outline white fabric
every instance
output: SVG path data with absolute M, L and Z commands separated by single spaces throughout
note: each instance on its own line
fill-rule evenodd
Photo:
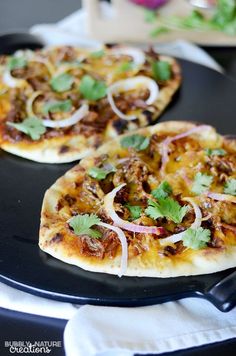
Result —
M 67 356 L 120 356 L 131 355 L 135 352 L 144 353 L 159 353 L 191 347 L 236 337 L 236 308 L 230 312 L 225 314 L 219 311 L 207 301 L 191 298 L 175 302 L 171 302 L 160 305 L 136 308 L 118 308 L 91 306 L 84 306 L 78 309 L 79 306 L 34 296 L 0 283 L 0 306 L 9 309 L 34 314 L 65 319 L 70 319 L 65 330 L 64 338 Z M 54 25 L 37 25 L 32 28 L 31 32 L 40 36 L 47 45 L 65 44 L 78 45 L 89 47 L 100 47 L 100 43 L 87 38 L 86 29 L 86 14 L 80 10 Z M 218 71 L 222 71 L 221 67 L 205 52 L 196 46 L 184 41 L 178 41 L 174 43 L 156 46 L 157 50 L 167 54 L 173 55 L 200 63 Z M 108 4 L 102 4 L 106 16 L 110 16 L 111 9 Z
M 123 308 L 107 307 L 85 306 L 80 309 L 71 320 L 67 323 L 64 334 L 64 343 L 67 356 L 125 356 L 130 356 L 136 353 L 142 354 L 151 353 L 163 353 L 224 340 L 236 336 L 236 309 L 226 314 L 221 313 L 207 301 L 190 298 L 176 302 L 170 302 L 160 305 L 135 308 Z

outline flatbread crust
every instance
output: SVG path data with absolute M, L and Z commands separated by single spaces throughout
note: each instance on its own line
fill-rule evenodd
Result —
M 34 141 L 28 136 L 23 133 L 14 133 L 12 128 L 7 127 L 6 121 L 19 122 L 19 116 L 25 115 L 16 111 L 17 102 L 22 101 L 23 108 L 27 100 L 35 91 L 40 90 L 46 98 L 50 95 L 55 97 L 56 100 L 65 100 L 65 93 L 53 93 L 49 85 L 50 75 L 42 63 L 34 63 L 34 74 L 36 77 L 36 84 L 34 81 L 35 77 L 27 79 L 29 86 L 16 89 L 7 88 L 4 84 L 1 78 L 1 71 L 3 76 L 3 74 L 6 63 L 0 69 L 0 92 L 8 89 L 7 93 L 0 96 L 0 146 L 3 150 L 24 158 L 43 163 L 63 163 L 78 160 L 86 156 L 106 141 L 120 134 L 146 126 L 154 122 L 168 105 L 181 82 L 180 66 L 174 58 L 163 56 L 158 56 L 158 60 L 170 62 L 172 74 L 171 78 L 165 82 L 160 83 L 160 91 L 158 99 L 151 105 L 138 109 L 137 113 L 137 119 L 132 121 L 128 121 L 121 119 L 112 111 L 108 102 L 104 98 L 97 101 L 95 109 L 93 100 L 89 102 L 91 112 L 80 122 L 67 129 L 60 130 L 54 129 L 47 129 L 46 134 L 42 135 L 39 140 Z M 109 85 L 117 80 L 140 75 L 151 77 L 150 69 L 142 66 L 138 72 L 122 74 L 112 79 L 110 73 L 113 71 L 101 63 L 92 62 L 84 64 L 84 70 L 72 69 L 66 72 L 74 75 L 78 81 L 86 74 L 104 81 Z M 80 57 L 81 50 L 71 47 L 58 47 L 52 54 L 49 49 L 47 54 L 44 49 L 43 56 L 54 66 L 60 53 L 67 48 L 76 52 Z M 66 92 L 66 99 L 74 98 L 76 94 L 75 89 Z M 39 81 L 40 77 L 49 78 L 40 84 Z M 22 70 L 20 78 L 29 75 Z M 36 70 L 37 66 L 40 73 L 39 79 L 38 79 Z M 36 55 L 38 56 L 42 55 L 40 51 Z M 85 49 L 81 54 L 85 56 Z M 15 118 L 12 113 L 15 109 Z M 121 58 L 118 63 L 125 60 Z
M 90 191 L 84 191 L 84 195 L 80 192 L 85 188 L 86 172 L 101 157 L 107 154 L 111 160 L 117 153 L 123 158 L 119 137 L 105 144 L 91 156 L 86 158 L 60 178 L 47 190 L 43 201 L 39 242 L 40 249 L 67 263 L 75 265 L 89 271 L 118 274 L 120 269 L 121 249 L 120 244 L 114 255 L 105 254 L 101 257 L 93 255 L 85 255 L 79 242 L 80 238 L 69 227 L 67 221 L 74 215 L 95 212 L 101 208 L 104 199 L 95 197 L 93 201 L 85 200 Z M 129 246 L 128 268 L 124 275 L 131 276 L 160 277 L 172 277 L 204 274 L 216 272 L 236 266 L 236 241 L 235 230 L 224 230 L 224 236 L 220 245 L 218 239 L 223 234 L 221 229 L 214 233 L 214 242 L 206 248 L 195 250 L 189 248 L 173 255 L 164 255 L 158 239 L 148 234 L 142 236 L 142 245 L 147 247 L 135 256 Z M 193 123 L 172 121 L 160 123 L 148 128 L 138 130 L 136 133 L 146 136 L 156 135 L 162 137 L 162 135 L 171 136 L 184 132 L 195 127 Z M 193 134 L 195 141 L 201 141 L 202 147 L 222 147 L 224 140 L 213 128 Z M 236 205 L 230 202 L 227 208 L 231 210 L 232 219 L 236 220 Z M 172 184 L 173 190 L 178 192 L 178 182 Z M 97 239 L 88 238 L 94 246 L 95 251 Z M 230 149 L 236 151 L 235 140 L 230 145 Z M 165 179 L 171 179 L 171 173 L 167 173 Z M 183 189 L 183 196 L 190 195 Z M 202 199 L 208 202 L 203 196 L 195 199 Z M 191 224 L 187 222 L 185 229 Z M 218 203 L 213 201 L 215 208 Z M 201 201 L 202 208 L 205 202 Z M 65 203 L 66 199 L 69 204 Z

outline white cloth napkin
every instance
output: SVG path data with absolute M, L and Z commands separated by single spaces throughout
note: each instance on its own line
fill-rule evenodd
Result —
M 50 300 L 45 298 L 34 296 L 0 283 L 0 306 L 9 309 L 29 313 L 64 319 L 70 319 L 65 330 L 64 339 L 67 356 L 120 356 L 131 355 L 135 352 L 142 353 L 159 353 L 197 346 L 236 337 L 236 308 L 227 314 L 221 313 L 207 301 L 191 298 L 159 305 L 135 308 L 121 308 L 90 306 L 81 306 Z M 88 38 L 86 31 L 86 14 L 81 9 L 55 25 L 37 25 L 32 28 L 31 32 L 40 36 L 47 45 L 65 44 L 78 45 L 88 47 L 98 47 L 102 44 Z M 218 71 L 223 72 L 222 68 L 203 50 L 192 44 L 182 41 L 177 41 L 173 43 L 156 46 L 156 49 L 163 53 L 173 55 L 200 63 Z M 108 4 L 102 4 L 102 9 L 108 17 L 111 10 Z

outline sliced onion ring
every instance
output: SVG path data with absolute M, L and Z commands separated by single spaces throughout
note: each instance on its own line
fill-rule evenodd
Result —
M 112 219 L 114 223 L 114 225 L 124 229 L 125 230 L 135 232 L 159 235 L 165 232 L 163 227 L 151 226 L 146 226 L 134 224 L 120 218 L 115 211 L 114 206 L 114 199 L 118 191 L 120 191 L 126 184 L 125 182 L 114 189 L 104 197 L 104 207 L 108 217 Z
M 140 86 L 146 86 L 150 93 L 149 97 L 146 101 L 146 104 L 149 105 L 153 104 L 157 99 L 159 94 L 159 88 L 157 84 L 153 79 L 143 76 L 136 76 L 136 77 L 120 80 L 114 83 L 110 86 L 108 87 L 107 91 L 107 95 L 108 101 L 111 106 L 112 110 L 114 111 L 117 116 L 125 120 L 132 120 L 136 119 L 136 115 L 126 115 L 120 111 L 117 107 L 113 98 L 113 95 L 118 93 L 136 89 L 136 88 Z
M 201 225 L 202 218 L 202 214 L 200 209 L 198 205 L 196 204 L 192 198 L 186 197 L 188 198 L 183 198 L 183 200 L 188 202 L 191 203 L 195 213 L 195 220 L 190 227 L 190 228 L 195 229 L 199 228 Z M 185 232 L 184 230 L 183 232 L 181 232 L 159 240 L 161 246 L 167 245 L 170 243 L 175 243 L 181 240 Z
M 169 144 L 172 142 L 177 140 L 188 136 L 200 131 L 204 130 L 208 130 L 212 129 L 212 127 L 207 125 L 200 125 L 182 133 L 172 137 L 168 137 L 163 141 L 162 146 L 162 163 L 161 170 L 163 171 L 168 160 L 168 154 Z
M 131 47 L 116 47 L 118 48 L 113 48 L 108 52 L 115 56 L 119 56 L 123 55 L 127 56 L 132 57 L 134 65 L 140 66 L 144 64 L 145 62 L 145 55 L 143 51 L 139 49 Z
M 33 93 L 28 99 L 26 103 L 26 110 L 28 117 L 35 116 L 35 114 L 33 110 L 33 104 L 36 98 L 41 95 L 44 94 L 40 91 L 35 91 L 37 92 L 33 92 Z
M 74 125 L 75 124 L 81 120 L 84 116 L 88 114 L 89 110 L 89 108 L 88 104 L 83 104 L 78 110 L 74 112 L 74 114 L 70 117 L 65 119 L 59 120 L 55 120 L 45 119 L 43 120 L 43 124 L 45 127 L 56 128 L 61 128 Z
M 120 271 L 118 275 L 120 277 L 125 273 L 127 269 L 128 253 L 128 246 L 126 237 L 124 233 L 120 228 L 106 223 L 101 222 L 96 225 L 99 225 L 105 227 L 105 228 L 113 230 L 117 235 L 121 243 L 122 251 L 120 269 Z
M 210 192 L 209 193 L 208 191 L 207 196 L 210 198 L 214 200 L 221 201 L 225 201 L 229 202 L 236 203 L 236 196 L 225 194 Z

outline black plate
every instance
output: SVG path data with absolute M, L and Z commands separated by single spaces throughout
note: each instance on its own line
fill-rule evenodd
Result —
M 9 33 L 0 35 L 0 54 L 11 54 L 15 52 L 16 50 L 21 49 L 30 49 L 34 50 L 37 49 L 42 48 L 44 44 L 43 43 L 41 39 L 37 36 L 24 32 L 12 32 L 14 33 Z
M 144 278 L 124 277 L 120 278 L 111 275 L 88 272 L 57 260 L 40 251 L 38 245 L 39 216 L 44 192 L 51 184 L 74 164 L 55 165 L 39 164 L 15 157 L 9 154 L 0 152 L 0 257 L 1 281 L 25 291 L 53 299 L 78 303 L 88 303 L 102 305 L 135 306 L 153 304 L 190 296 L 205 297 L 223 311 L 230 310 L 236 303 L 236 268 L 213 274 L 198 276 L 161 279 L 157 278 Z M 181 61 L 184 79 L 182 87 L 170 106 L 160 120 L 182 120 L 199 121 L 214 125 L 223 134 L 230 134 L 235 133 L 235 122 L 236 102 L 235 98 L 236 86 L 234 82 L 216 72 L 201 66 L 185 61 Z

